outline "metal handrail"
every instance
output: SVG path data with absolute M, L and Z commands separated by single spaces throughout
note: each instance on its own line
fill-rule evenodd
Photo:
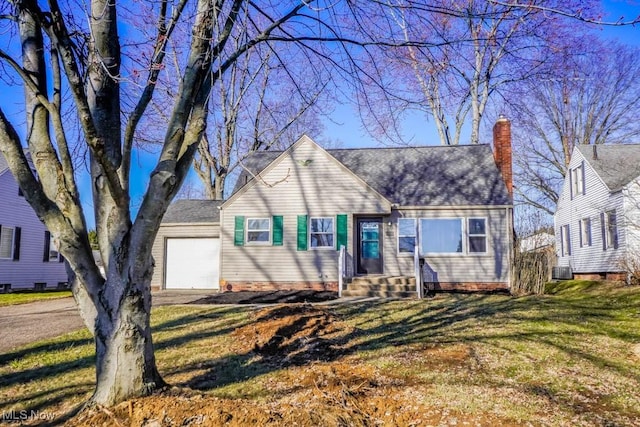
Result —
M 419 250 L 418 245 L 414 245 L 414 274 L 416 282 L 416 290 L 418 298 L 423 298 L 422 291 L 421 274 L 420 261 Z
M 346 259 L 346 249 L 344 245 L 341 245 L 340 247 L 338 263 L 338 291 L 339 297 L 341 297 L 343 288 L 345 275 Z

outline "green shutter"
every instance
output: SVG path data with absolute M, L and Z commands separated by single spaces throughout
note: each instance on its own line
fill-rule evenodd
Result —
M 297 220 L 297 251 L 306 251 L 308 242 L 307 234 L 307 230 L 308 222 L 307 215 L 298 215 Z
M 234 245 L 236 246 L 243 246 L 244 244 L 244 216 L 235 216 L 235 222 Z
M 273 226 L 272 237 L 272 246 L 283 246 L 283 216 L 273 216 L 272 219 Z
M 341 246 L 347 246 L 347 215 L 343 214 L 339 214 L 336 218 L 336 249 L 339 250 Z

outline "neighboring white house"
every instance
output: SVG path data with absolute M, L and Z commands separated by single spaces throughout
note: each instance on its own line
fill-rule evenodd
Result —
M 50 235 L 31 207 L 21 194 L 17 183 L 9 170 L 4 156 L 0 153 L 0 291 L 5 291 L 11 289 L 36 289 L 55 288 L 66 284 L 68 280 L 64 262 L 54 245 Z
M 626 278 L 628 264 L 640 256 L 640 144 L 618 144 L 614 145 L 579 145 L 574 148 L 554 217 L 558 266 L 570 268 L 575 278 L 598 278 L 621 279 Z

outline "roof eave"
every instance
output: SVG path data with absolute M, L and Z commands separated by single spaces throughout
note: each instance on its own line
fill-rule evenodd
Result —
M 417 210 L 421 209 L 426 210 L 437 210 L 460 209 L 498 209 L 513 208 L 514 206 L 513 204 L 509 204 L 489 205 L 481 204 L 483 205 L 418 205 L 414 206 L 410 205 L 404 205 L 394 206 L 393 208 L 397 210 Z

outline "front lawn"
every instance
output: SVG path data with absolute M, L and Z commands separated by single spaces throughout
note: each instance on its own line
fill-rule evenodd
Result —
M 3 306 L 28 303 L 43 300 L 63 298 L 72 296 L 70 289 L 57 291 L 33 292 L 22 292 L 4 293 L 0 293 L 0 307 Z
M 502 295 L 472 295 L 438 294 L 435 298 L 417 301 L 374 301 L 341 305 L 291 305 L 260 309 L 225 306 L 176 306 L 155 308 L 152 317 L 159 369 L 173 388 L 150 397 L 133 400 L 110 409 L 96 409 L 69 420 L 69 425 L 218 425 L 460 425 L 640 426 L 640 288 L 589 282 L 564 282 L 549 287 L 547 295 L 516 298 Z M 41 415 L 53 415 L 58 421 L 91 395 L 94 378 L 92 342 L 87 332 L 77 332 L 0 356 L 0 401 L 4 410 L 32 410 Z

